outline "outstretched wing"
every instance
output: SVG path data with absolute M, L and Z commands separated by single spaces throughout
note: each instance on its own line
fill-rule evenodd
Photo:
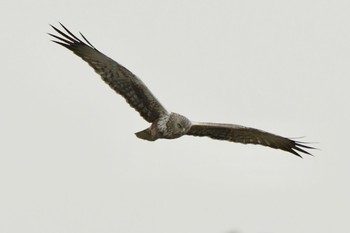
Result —
M 102 53 L 100 52 L 80 33 L 85 42 L 81 40 L 70 32 L 68 29 L 61 24 L 66 33 L 63 32 L 51 25 L 54 30 L 61 35 L 61 37 L 48 33 L 59 41 L 52 41 L 63 46 L 70 50 L 80 57 L 90 65 L 102 78 L 111 88 L 124 97 L 129 104 L 136 110 L 137 110 L 144 119 L 149 122 L 153 122 L 162 115 L 167 113 L 166 109 L 161 104 L 141 80 L 124 67 Z
M 224 140 L 246 144 L 257 144 L 283 150 L 292 153 L 297 156 L 301 157 L 298 152 L 300 152 L 311 155 L 311 154 L 303 149 L 315 149 L 312 147 L 306 146 L 301 142 L 295 141 L 291 139 L 283 137 L 257 129 L 231 124 L 202 123 L 193 123 L 187 135 L 198 136 L 206 136 L 215 139 Z

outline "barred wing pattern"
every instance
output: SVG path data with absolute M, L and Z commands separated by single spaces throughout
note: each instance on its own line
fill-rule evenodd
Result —
M 100 52 L 80 33 L 85 42 L 81 40 L 70 32 L 68 29 L 61 24 L 66 33 L 63 32 L 51 25 L 54 30 L 62 36 L 61 37 L 48 33 L 53 37 L 59 41 L 54 40 L 52 41 L 63 46 L 70 50 L 80 57 L 90 65 L 102 78 L 111 88 L 124 97 L 129 104 L 136 110 L 137 110 L 144 119 L 149 122 L 153 122 L 154 121 L 164 114 L 168 114 L 166 110 L 146 86 L 143 82 L 127 69 L 102 53 Z
M 187 135 L 198 136 L 206 136 L 215 139 L 241 143 L 246 144 L 257 144 L 283 150 L 292 153 L 297 156 L 301 157 L 298 152 L 300 152 L 311 155 L 311 154 L 303 149 L 301 148 L 310 149 L 315 149 L 312 147 L 306 146 L 301 142 L 295 141 L 291 139 L 283 137 L 257 129 L 231 124 L 205 123 L 194 123 L 194 121 L 192 126 L 187 134 Z

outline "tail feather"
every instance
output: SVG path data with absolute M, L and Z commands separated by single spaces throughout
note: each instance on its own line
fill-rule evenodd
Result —
M 146 129 L 139 132 L 135 133 L 135 135 L 139 138 L 150 141 L 154 141 L 157 139 L 152 137 L 152 136 L 149 128 Z

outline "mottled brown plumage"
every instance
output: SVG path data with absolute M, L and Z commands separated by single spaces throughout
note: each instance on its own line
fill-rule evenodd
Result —
M 315 149 L 300 142 L 256 129 L 232 124 L 206 123 L 196 123 L 177 113 L 169 113 L 161 104 L 142 81 L 127 69 L 110 58 L 100 52 L 80 33 L 85 42 L 77 37 L 61 24 L 66 33 L 51 25 L 54 30 L 62 36 L 50 35 L 55 38 L 54 42 L 60 44 L 73 52 L 89 64 L 102 78 L 111 88 L 124 97 L 129 104 L 147 121 L 152 123 L 150 127 L 137 133 L 136 136 L 142 139 L 150 141 L 154 141 L 161 138 L 170 139 L 174 139 L 184 135 L 201 136 L 205 136 L 215 139 L 248 144 L 257 144 L 283 150 L 294 154 L 301 157 L 299 153 L 311 154 L 303 149 Z
M 60 44 L 73 52 L 85 61 L 97 72 L 108 85 L 118 93 L 123 96 L 130 105 L 138 111 L 145 120 L 151 123 L 157 119 L 163 114 L 167 114 L 166 110 L 148 89 L 140 79 L 124 67 L 100 52 L 88 42 L 81 33 L 82 37 L 86 40 L 87 44 L 85 43 L 75 36 L 61 24 L 62 27 L 66 30 L 69 35 L 66 34 L 51 25 L 54 30 L 64 37 L 63 38 L 52 34 L 49 34 L 60 41 L 55 41 L 53 42 Z

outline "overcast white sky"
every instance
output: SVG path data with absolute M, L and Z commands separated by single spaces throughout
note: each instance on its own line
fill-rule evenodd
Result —
M 0 9 L 1 41 L 0 108 L 0 232 L 33 233 L 119 232 L 128 233 L 311 233 L 350 232 L 349 215 L 350 204 L 349 169 L 350 158 L 348 148 L 350 84 L 350 2 L 323 0 L 271 1 L 198 1 L 192 0 L 164 1 L 84 1 L 28 1 L 4 0 Z M 288 137 L 306 136 L 302 140 L 316 142 L 315 146 L 321 149 L 301 159 L 282 151 L 260 146 L 244 145 L 201 138 L 187 137 L 169 141 L 161 140 L 152 143 L 137 139 L 133 133 L 148 127 L 147 123 L 102 81 L 87 64 L 67 50 L 50 42 L 47 32 L 54 32 L 48 24 L 58 25 L 59 20 L 75 33 L 81 31 L 98 49 L 122 64 L 141 78 L 168 109 L 185 115 L 192 120 L 234 123 L 258 128 Z

